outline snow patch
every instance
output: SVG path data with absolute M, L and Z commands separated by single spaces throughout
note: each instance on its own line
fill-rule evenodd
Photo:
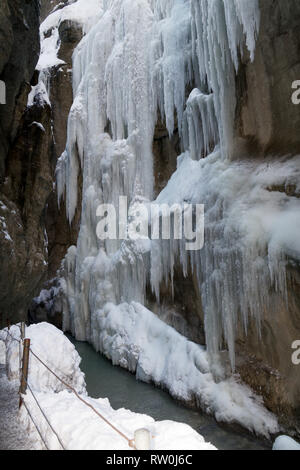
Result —
M 274 443 L 273 448 L 274 451 L 300 451 L 300 444 L 291 438 L 287 436 L 279 436 Z
M 31 340 L 31 349 L 42 361 L 60 377 L 73 387 L 80 393 L 85 393 L 85 383 L 84 376 L 79 367 L 81 359 L 72 343 L 67 339 L 63 333 L 52 325 L 45 323 L 40 323 L 26 328 L 26 332 L 25 336 Z M 12 337 L 20 340 L 21 335 L 19 326 L 12 326 L 9 331 L 3 329 L 0 333 L 0 339 L 6 343 L 6 361 L 7 373 L 9 380 L 15 380 L 19 379 L 20 354 L 22 355 L 22 348 L 17 341 L 13 340 Z M 48 391 L 58 392 L 65 389 L 65 386 L 59 382 L 31 353 L 29 364 L 28 382 L 32 388 L 36 391 L 44 392 Z
M 204 438 L 187 425 L 171 421 L 155 422 L 153 418 L 124 409 L 115 410 L 111 407 L 108 399 L 92 399 L 86 395 L 83 374 L 79 369 L 80 358 L 71 342 L 55 327 L 46 323 L 26 327 L 26 337 L 31 338 L 31 347 L 55 372 L 69 382 L 84 398 L 91 405 L 103 416 L 130 439 L 134 439 L 134 433 L 137 429 L 146 428 L 151 432 L 151 446 L 153 450 L 217 450 L 214 446 L 205 442 Z M 50 376 L 46 369 L 30 355 L 28 382 L 41 408 L 67 450 L 130 450 L 128 442 L 72 393 Z M 44 440 L 50 450 L 61 450 L 61 445 L 50 427 L 32 395 L 29 389 L 23 399 Z M 8 376 L 10 380 L 19 378 L 12 375 L 11 371 L 18 371 L 19 367 L 18 343 L 10 337 L 20 338 L 20 327 L 16 325 L 11 327 L 8 334 L 7 330 L 0 331 L 0 343 L 5 342 L 7 353 Z M 27 432 L 28 442 L 33 443 L 39 448 L 43 449 L 44 445 L 25 407 L 21 406 L 19 415 L 21 424 Z

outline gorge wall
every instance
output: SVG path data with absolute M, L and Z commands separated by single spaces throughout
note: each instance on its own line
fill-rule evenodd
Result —
M 34 72 L 39 56 L 40 47 L 39 36 L 39 1 L 26 2 L 19 0 L 5 1 L 1 3 L 0 24 L 0 58 L 0 78 L 6 84 L 6 104 L 0 106 L 0 132 L 1 136 L 0 151 L 0 217 L 1 222 L 0 239 L 0 263 L 1 267 L 0 290 L 0 310 L 5 325 L 8 319 L 15 321 L 26 316 L 29 302 L 41 283 L 46 267 L 46 246 L 42 221 L 46 201 L 52 185 L 52 176 L 47 165 L 50 153 L 49 142 L 50 138 L 49 134 L 36 125 L 34 121 L 45 122 L 48 118 L 49 109 L 40 103 L 34 111 L 26 112 L 27 98 L 34 80 Z

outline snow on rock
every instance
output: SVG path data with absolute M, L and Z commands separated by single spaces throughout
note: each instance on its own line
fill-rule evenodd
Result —
M 300 444 L 291 438 L 287 436 L 279 436 L 274 443 L 273 448 L 274 451 L 300 451 Z
M 62 22 L 67 20 L 76 23 L 82 27 L 83 34 L 87 33 L 97 21 L 102 11 L 101 4 L 103 3 L 99 0 L 80 0 L 74 1 L 70 0 L 63 8 L 54 9 L 48 16 L 40 26 L 41 48 L 40 57 L 36 68 L 40 72 L 39 77 L 39 82 L 37 86 L 33 86 L 28 99 L 28 107 L 34 104 L 36 94 L 43 93 L 45 102 L 49 103 L 50 89 L 50 80 L 51 68 L 66 64 L 64 61 L 58 58 L 58 54 L 60 46 L 59 27 Z
M 43 81 L 40 80 L 38 84 L 36 86 L 32 86 L 31 90 L 28 96 L 28 99 L 27 106 L 30 107 L 34 105 L 44 106 L 47 105 L 51 107 L 51 105 L 46 87 Z
M 40 323 L 26 328 L 25 337 L 31 340 L 31 349 L 43 362 L 69 385 L 73 386 L 79 393 L 85 393 L 85 384 L 84 375 L 79 367 L 81 359 L 75 348 L 62 332 L 52 325 L 45 323 Z M 30 353 L 28 381 L 30 386 L 37 391 L 49 391 L 58 392 L 67 388 L 52 374 Z M 19 371 L 20 349 L 22 355 L 22 348 L 19 343 L 12 338 L 19 340 L 21 335 L 19 326 L 11 326 L 8 335 L 7 330 L 0 331 L 0 339 L 5 340 L 6 350 L 6 361 L 7 373 L 9 380 L 15 380 L 19 378 Z
M 35 126 L 41 130 L 41 131 L 45 133 L 45 129 L 43 125 L 41 123 L 34 121 L 29 125 L 29 127 L 34 126 Z
M 58 9 L 53 12 L 45 19 L 40 28 L 41 40 L 41 52 L 39 61 L 37 67 L 39 71 L 58 65 L 65 63 L 61 60 L 57 56 L 60 44 L 58 27 L 63 21 L 68 20 L 82 25 L 84 33 L 87 33 L 89 30 L 97 20 L 101 12 L 101 2 L 98 0 L 78 0 L 78 1 L 67 4 L 64 8 Z

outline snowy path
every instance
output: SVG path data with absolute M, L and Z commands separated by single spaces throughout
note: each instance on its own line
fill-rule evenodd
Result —
M 18 390 L 19 384 L 17 381 L 9 382 L 6 375 L 5 365 L 0 365 L 0 450 L 31 450 L 35 447 L 22 430 L 18 422 Z

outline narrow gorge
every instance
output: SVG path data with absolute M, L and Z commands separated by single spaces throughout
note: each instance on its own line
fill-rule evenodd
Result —
M 26 321 L 30 323 L 49 322 L 81 341 L 89 343 L 114 364 L 130 371 L 138 380 L 156 385 L 184 404 L 214 417 L 218 421 L 240 426 L 267 440 L 283 432 L 300 439 L 300 365 L 291 359 L 300 341 L 300 107 L 293 99 L 300 83 L 300 5 L 298 0 L 5 0 L 0 13 L 0 80 L 6 84 L 6 104 L 0 105 L 0 326 Z M 184 240 L 174 237 L 99 237 L 99 224 L 112 204 L 117 214 L 125 208 L 128 216 L 119 229 L 128 227 L 136 216 L 147 228 L 151 221 L 141 215 L 143 208 L 174 207 L 173 220 L 179 207 L 204 205 L 204 240 L 202 249 L 189 250 Z

